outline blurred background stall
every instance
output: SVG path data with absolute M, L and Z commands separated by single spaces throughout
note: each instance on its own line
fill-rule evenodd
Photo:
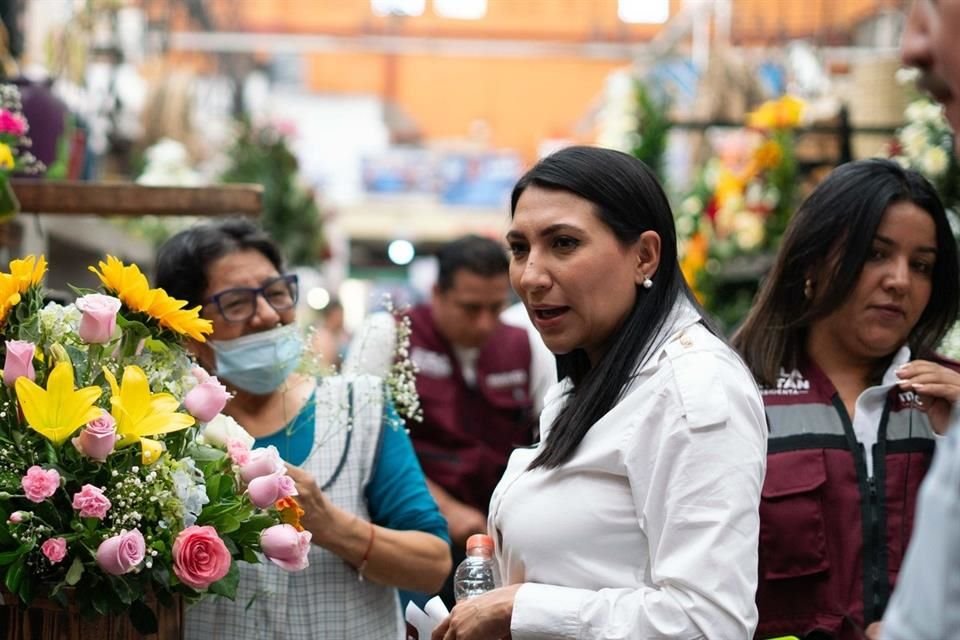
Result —
M 341 301 L 347 333 L 389 292 L 400 306 L 424 299 L 434 276 L 433 253 L 443 241 L 470 232 L 500 239 L 506 226 L 508 193 L 517 177 L 540 156 L 572 143 L 600 144 L 633 153 L 656 169 L 674 202 L 685 272 L 706 306 L 729 331 L 741 320 L 795 204 L 831 167 L 849 159 L 879 155 L 899 157 L 933 177 L 949 204 L 956 203 L 956 162 L 937 112 L 895 80 L 899 40 L 908 0 L 812 0 L 803 3 L 759 0 L 38 0 L 3 0 L 3 75 L 20 87 L 38 154 L 48 166 L 46 180 L 137 181 L 146 185 L 198 186 L 240 182 L 264 185 L 262 220 L 306 283 L 301 303 L 320 313 L 331 300 Z M 85 264 L 108 249 L 148 265 L 156 244 L 193 219 L 187 216 L 70 217 L 26 210 L 4 226 L 2 250 L 8 257 L 38 251 L 57 254 L 54 264 Z

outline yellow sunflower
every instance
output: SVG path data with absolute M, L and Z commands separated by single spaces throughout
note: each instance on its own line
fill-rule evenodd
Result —
M 125 265 L 116 257 L 107 255 L 106 261 L 98 262 L 99 269 L 89 266 L 90 271 L 97 275 L 105 287 L 112 292 L 131 310 L 145 314 L 156 320 L 162 326 L 181 335 L 186 335 L 200 342 L 205 342 L 205 335 L 212 332 L 212 322 L 199 317 L 200 306 L 185 310 L 186 302 L 171 297 L 162 289 L 151 289 L 146 278 L 136 265 Z
M 45 256 L 41 255 L 37 258 L 36 256 L 30 255 L 24 258 L 12 260 L 9 265 L 11 275 L 19 282 L 20 292 L 24 293 L 32 286 L 38 285 L 45 274 L 47 266 Z
M 44 256 L 38 257 L 31 255 L 24 258 L 13 260 L 9 263 L 10 273 L 0 272 L 0 325 L 5 322 L 11 309 L 21 301 L 23 295 L 32 287 L 39 285 L 46 271 L 47 264 Z

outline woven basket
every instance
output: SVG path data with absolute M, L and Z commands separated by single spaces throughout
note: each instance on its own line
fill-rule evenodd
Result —
M 158 633 L 143 635 L 135 630 L 126 614 L 88 619 L 83 618 L 75 607 L 64 608 L 57 603 L 43 598 L 35 598 L 29 606 L 25 606 L 9 592 L 2 591 L 4 605 L 0 606 L 0 639 L 11 640 L 183 640 L 183 607 L 181 598 L 176 596 L 171 607 L 160 607 L 153 598 L 146 603 L 155 611 L 158 621 Z

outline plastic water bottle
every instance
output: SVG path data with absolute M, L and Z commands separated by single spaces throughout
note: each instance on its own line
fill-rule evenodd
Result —
M 474 534 L 467 539 L 466 548 L 466 557 L 457 568 L 454 577 L 454 595 L 457 602 L 481 595 L 497 587 L 496 570 L 493 557 L 494 544 L 490 536 L 483 534 Z

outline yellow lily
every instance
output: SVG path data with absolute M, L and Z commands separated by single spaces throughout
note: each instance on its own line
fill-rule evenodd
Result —
M 159 460 L 159 459 L 164 449 L 162 442 L 149 438 L 140 438 L 141 448 L 141 461 L 144 466 L 147 466 Z
M 4 143 L 0 143 L 0 168 L 7 170 L 13 169 L 15 165 L 15 160 L 10 146 Z
M 153 436 L 173 432 L 189 427 L 195 423 L 194 417 L 177 412 L 180 402 L 170 393 L 151 393 L 146 373 L 139 367 L 131 365 L 124 368 L 122 379 L 119 386 L 114 375 L 107 368 L 103 369 L 112 391 L 111 402 L 111 414 L 116 422 L 117 432 L 120 437 L 119 446 L 129 445 L 148 436 Z
M 34 382 L 23 376 L 17 379 L 15 385 L 16 393 L 28 425 L 56 445 L 63 443 L 76 429 L 99 416 L 101 410 L 94 405 L 101 394 L 100 387 L 92 386 L 75 390 L 73 369 L 69 362 L 60 362 L 53 369 L 47 378 L 47 389 L 42 388 Z

